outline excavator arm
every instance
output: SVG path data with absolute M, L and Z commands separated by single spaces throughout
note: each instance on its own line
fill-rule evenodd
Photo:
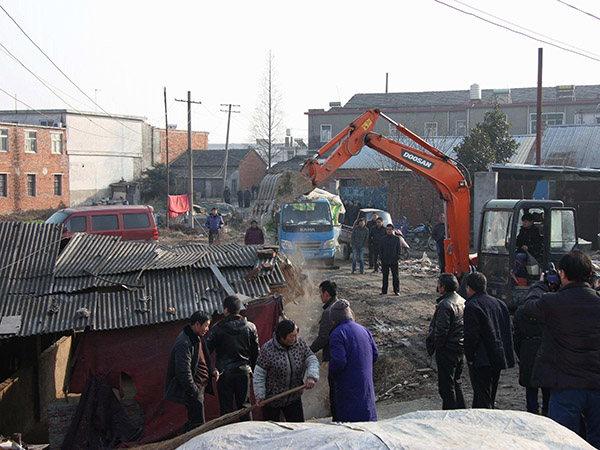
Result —
M 322 184 L 349 159 L 358 153 L 365 145 L 390 158 L 424 177 L 432 183 L 444 201 L 446 217 L 446 238 L 444 242 L 444 248 L 446 260 L 446 272 L 459 276 L 469 271 L 470 183 L 447 155 L 432 146 L 403 126 L 395 122 L 377 109 L 372 109 L 365 112 L 318 151 L 314 157 L 305 161 L 301 171 L 309 180 L 314 188 Z M 414 148 L 390 139 L 373 132 L 376 122 L 381 117 L 392 123 L 397 130 L 412 140 L 425 150 Z M 317 159 L 333 149 L 330 156 L 320 165 Z

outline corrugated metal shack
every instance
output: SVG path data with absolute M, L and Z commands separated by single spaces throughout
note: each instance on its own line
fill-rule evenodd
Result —
M 173 340 L 191 314 L 200 308 L 217 316 L 222 313 L 222 299 L 232 291 L 250 299 L 263 299 L 247 302 L 247 316 L 252 316 L 261 334 L 261 344 L 269 339 L 282 306 L 281 295 L 302 295 L 301 274 L 285 257 L 274 252 L 270 258 L 258 258 L 257 251 L 262 247 L 233 244 L 214 246 L 189 245 L 171 248 L 155 243 L 122 242 L 118 237 L 78 234 L 61 250 L 61 227 L 54 224 L 0 223 L 0 381 L 0 429 L 4 432 L 26 432 L 48 421 L 48 404 L 64 396 L 60 387 L 70 385 L 70 392 L 80 392 L 89 373 L 106 375 L 113 386 L 123 391 L 122 372 L 132 379 L 136 392 L 134 398 L 144 407 L 146 427 L 153 419 L 147 408 L 170 410 L 161 403 L 166 364 Z M 8 413 L 11 402 L 32 405 L 20 415 Z M 149 361 L 156 369 L 145 375 L 140 384 L 138 369 L 148 370 Z M 185 411 L 176 411 L 175 418 L 185 419 Z M 154 427 L 153 436 L 161 436 L 161 430 Z M 74 331 L 86 331 L 72 337 Z M 180 425 L 176 419 L 171 427 Z

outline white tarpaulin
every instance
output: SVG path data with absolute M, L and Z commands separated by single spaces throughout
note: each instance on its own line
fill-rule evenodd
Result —
M 366 422 L 346 424 L 306 423 L 242 422 L 219 428 L 196 437 L 179 448 L 180 450 L 203 449 L 290 449 L 294 450 L 335 449 L 480 449 L 484 450 L 495 449 L 594 449 L 576 434 L 547 418 L 524 412 L 496 410 L 469 410 L 416 412 L 377 422 Z

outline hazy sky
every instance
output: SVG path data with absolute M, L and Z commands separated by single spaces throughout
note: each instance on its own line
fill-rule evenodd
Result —
M 518 35 L 452 9 L 434 0 L 358 1 L 246 1 L 31 0 L 0 0 L 0 4 L 81 89 L 110 113 L 146 116 L 151 124 L 164 127 L 163 87 L 167 86 L 169 123 L 177 123 L 179 128 L 187 128 L 186 104 L 174 102 L 174 98 L 184 99 L 190 89 L 193 99 L 203 103 L 193 106 L 193 130 L 209 131 L 209 143 L 225 142 L 226 114 L 220 111 L 222 102 L 241 105 L 231 124 L 230 142 L 249 141 L 251 124 L 270 49 L 275 57 L 276 84 L 282 95 L 285 125 L 295 137 L 307 137 L 308 120 L 305 112 L 313 108 L 328 108 L 329 101 L 347 102 L 354 93 L 385 92 L 385 73 L 389 72 L 389 92 L 468 89 L 472 83 L 479 83 L 482 89 L 537 86 L 537 47 L 544 47 L 544 86 L 600 84 L 599 20 L 563 4 L 567 3 L 600 18 L 599 0 L 442 0 L 446 3 L 516 29 L 518 25 L 532 31 L 518 30 L 564 46 L 573 46 L 598 60 L 592 60 Z M 97 108 L 52 66 L 0 9 L 0 43 L 40 78 L 48 82 L 71 106 L 60 100 L 0 47 L 0 87 L 36 109 L 64 108 L 93 111 Z M 14 109 L 15 100 L 0 91 L 0 109 Z M 484 12 L 468 8 L 469 4 Z

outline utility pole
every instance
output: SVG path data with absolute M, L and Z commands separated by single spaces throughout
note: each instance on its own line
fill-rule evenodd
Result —
M 186 102 L 188 109 L 188 152 L 189 174 L 189 216 L 191 228 L 194 228 L 193 211 L 193 156 L 191 140 L 192 135 L 191 126 L 191 104 L 201 104 L 201 102 L 191 100 L 191 91 L 187 91 L 187 100 L 174 99 L 175 101 L 182 102 Z
M 543 48 L 538 48 L 538 75 L 537 98 L 537 107 L 536 111 L 537 115 L 536 120 L 536 164 L 541 167 L 541 150 L 542 128 L 542 105 L 543 101 L 542 88 L 542 76 L 543 54 Z
M 167 172 L 166 174 L 167 188 L 166 186 L 167 192 L 167 205 L 169 205 L 170 185 L 169 162 L 169 144 L 168 129 L 169 129 L 167 113 L 167 98 L 166 87 L 164 87 L 164 94 L 165 116 L 165 124 L 166 146 L 166 168 Z M 169 206 L 167 206 L 166 225 L 168 229 L 170 224 L 169 215 Z
M 240 108 L 240 105 L 225 104 L 221 104 L 221 106 L 227 106 L 229 110 L 221 110 L 221 112 L 228 112 L 227 130 L 226 134 L 225 153 L 224 171 L 223 178 L 223 191 L 227 185 L 227 180 L 228 158 L 228 144 L 229 140 L 230 120 L 232 112 L 237 113 L 241 111 L 232 111 L 232 107 Z

